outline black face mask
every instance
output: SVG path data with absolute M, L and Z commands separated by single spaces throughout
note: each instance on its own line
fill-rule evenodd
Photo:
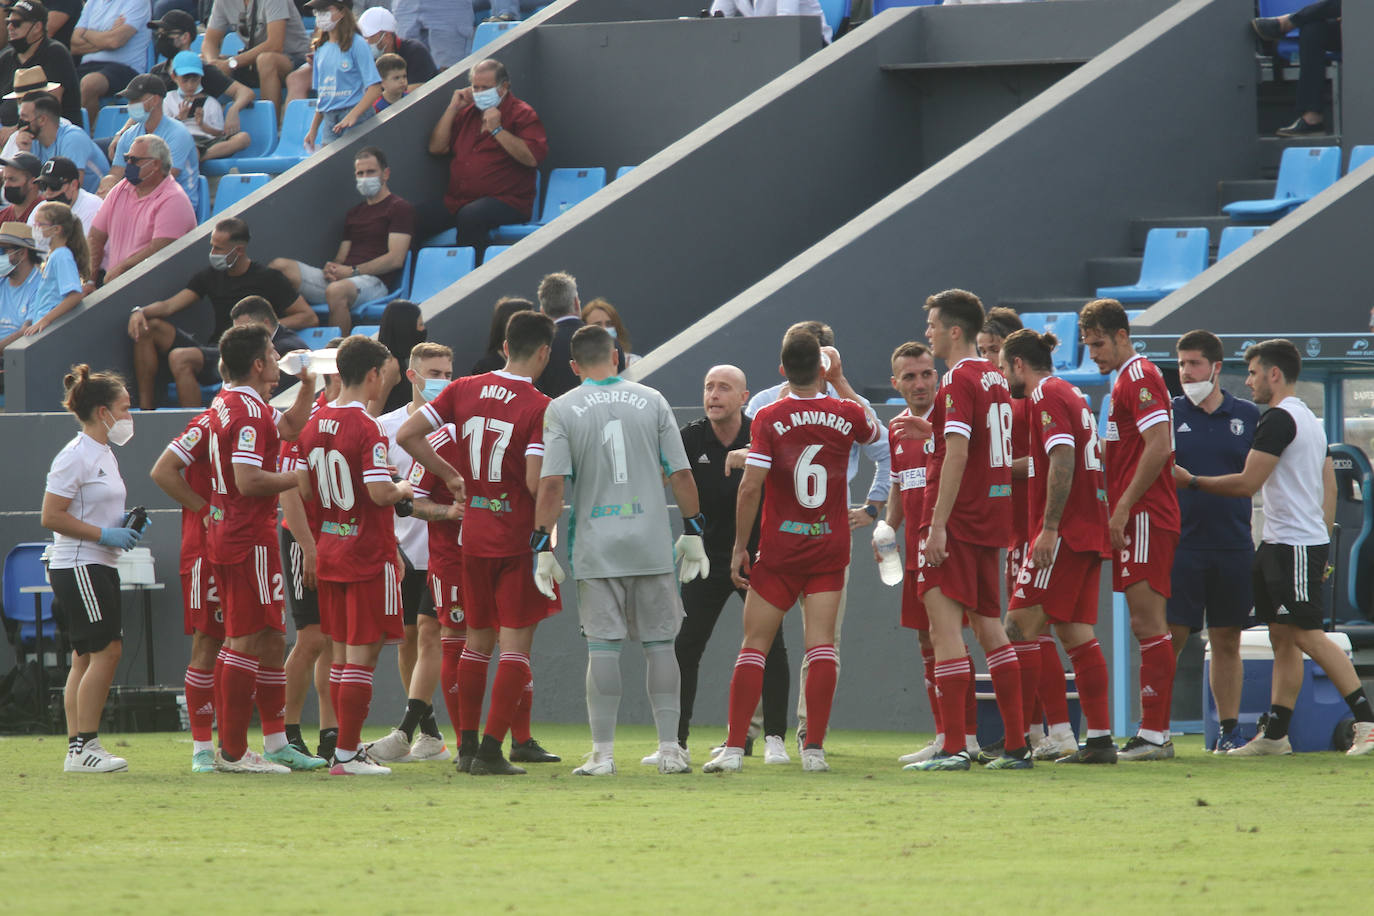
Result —
M 28 50 L 33 44 L 29 37 L 23 38 L 11 38 L 9 41 L 10 46 L 14 47 L 17 53 L 22 54 Z
M 10 204 L 17 205 L 23 202 L 27 193 L 26 189 L 16 186 L 5 186 L 3 190 L 3 197 Z
M 166 33 L 158 33 L 154 46 L 156 54 L 160 57 L 165 58 L 169 60 L 175 56 L 179 51 L 174 38 Z

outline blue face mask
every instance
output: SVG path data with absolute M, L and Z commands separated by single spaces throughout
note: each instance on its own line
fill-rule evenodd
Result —
M 479 109 L 484 111 L 496 107 L 501 102 L 500 91 L 496 88 L 477 90 L 473 91 L 473 101 L 475 106 Z
M 609 335 L 615 341 L 618 337 L 617 329 L 613 326 L 611 326 L 604 329 Z
M 140 165 L 138 163 L 126 162 L 124 178 L 132 185 L 136 186 L 141 183 L 142 178 Z
M 137 103 L 131 103 L 128 108 L 128 116 L 137 123 L 145 123 L 148 119 L 151 112 L 141 101 Z
M 433 401 L 449 384 L 449 380 L 440 378 L 438 379 L 425 379 L 422 391 L 422 396 L 425 402 Z

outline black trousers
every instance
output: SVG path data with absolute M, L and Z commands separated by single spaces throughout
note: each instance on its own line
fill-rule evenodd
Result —
M 1297 108 L 1299 112 L 1323 112 L 1322 95 L 1325 80 L 1326 52 L 1341 50 L 1341 0 L 1319 0 L 1292 14 L 1290 18 L 1299 31 L 1299 76 L 1297 90 Z
M 485 197 L 473 201 L 460 208 L 453 220 L 457 230 L 457 245 L 484 248 L 488 243 L 487 239 L 489 231 L 502 225 L 528 222 L 529 217 L 495 198 Z
M 723 607 L 732 594 L 738 594 L 742 601 L 746 592 L 735 588 L 727 573 L 704 579 L 695 579 L 682 585 L 681 592 L 686 616 L 675 642 L 675 650 L 681 673 L 681 707 L 678 733 L 679 743 L 686 744 L 697 690 L 700 661 Z M 782 628 L 780 626 L 765 661 L 762 702 L 765 735 L 786 736 L 790 675 Z M 728 569 L 728 564 L 722 563 L 720 567 Z

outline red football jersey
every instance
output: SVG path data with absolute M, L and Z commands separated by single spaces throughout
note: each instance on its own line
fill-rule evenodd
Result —
M 805 399 L 791 395 L 759 409 L 751 424 L 751 440 L 746 464 L 768 470 L 764 492 L 758 559 L 779 572 L 819 573 L 845 569 L 850 559 L 847 468 L 852 444 L 871 444 L 881 436 L 881 427 L 859 403 L 823 395 Z
M 935 430 L 934 449 L 928 462 L 927 483 L 929 497 L 925 502 L 922 519 L 923 527 L 931 524 L 949 434 L 969 439 L 968 458 L 954 506 L 947 522 L 947 532 L 953 538 L 971 544 L 1001 547 L 1007 545 L 1011 495 L 1012 432 L 1013 412 L 1007 381 L 991 362 L 971 356 L 958 362 L 943 378 L 929 418 Z
M 206 540 L 206 555 L 214 564 L 231 565 L 242 561 L 255 546 L 266 545 L 276 548 L 276 522 L 277 500 L 275 496 L 249 497 L 240 494 L 234 477 L 232 464 L 242 464 L 270 471 L 276 470 L 280 440 L 276 425 L 281 415 L 249 387 L 223 389 L 211 404 L 211 435 L 209 445 L 212 485 L 210 519 Z
M 919 536 L 926 495 L 927 460 L 934 448 L 934 438 L 922 439 L 898 438 L 899 420 L 912 414 L 908 408 L 899 413 L 889 424 L 889 446 L 891 462 L 891 483 L 894 490 L 899 492 L 902 502 L 905 533 L 905 569 L 916 571 L 919 567 Z M 929 419 L 930 410 L 924 416 Z
M 1048 484 L 1048 457 L 1050 450 L 1059 445 L 1070 445 L 1074 456 L 1072 485 L 1059 524 L 1059 535 L 1065 545 L 1076 552 L 1096 552 L 1105 557 L 1109 555 L 1110 543 L 1107 531 L 1106 491 L 1094 416 L 1078 388 L 1059 378 L 1050 375 L 1025 400 L 1030 406 L 1030 476 L 1028 480 L 1028 508 L 1031 541 L 1038 536 L 1043 524 Z
M 1012 531 L 1010 541 L 1005 545 L 1010 548 L 1016 548 L 1030 541 L 1030 527 L 1027 511 L 1027 479 L 1013 477 L 1011 481 L 1012 491 Z M 1012 398 L 1012 454 L 1014 460 L 1030 455 L 1029 398 Z
M 437 398 L 421 408 L 433 426 L 454 423 L 463 445 L 457 460 L 449 462 L 465 477 L 468 503 L 464 518 L 468 552 L 479 557 L 497 558 L 525 555 L 529 549 L 529 536 L 534 524 L 534 498 L 526 485 L 526 457 L 543 455 L 543 415 L 550 398 L 535 388 L 530 380 L 500 370 L 453 380 Z
M 311 519 L 318 527 L 316 534 L 319 579 L 336 582 L 365 581 L 381 574 L 383 566 L 396 559 L 397 542 L 394 530 L 394 507 L 374 504 L 366 487 L 369 482 L 391 482 L 388 439 L 377 422 L 358 401 L 345 405 L 322 407 L 306 425 L 299 440 L 299 452 L 311 478 L 314 501 L 318 507 Z
M 1157 478 L 1132 508 L 1132 512 L 1149 511 L 1151 525 L 1167 531 L 1180 532 L 1180 513 L 1176 488 L 1173 480 L 1174 454 L 1174 439 L 1171 398 L 1162 375 L 1154 364 L 1140 355 L 1135 355 L 1121 367 L 1112 391 L 1107 426 L 1103 434 L 1109 507 L 1114 508 L 1132 480 L 1144 448 L 1143 431 L 1162 422 L 1169 433 L 1169 455 Z
M 462 581 L 462 521 L 428 521 L 429 562 L 428 570 L 446 581 Z M 453 495 L 442 481 L 416 461 L 412 466 L 409 478 L 416 498 L 428 498 L 441 505 L 453 505 Z M 456 427 L 452 424 L 445 424 L 427 436 L 428 441 L 439 457 L 457 468 L 461 449 Z
M 208 409 L 190 421 L 184 432 L 170 442 L 167 447 L 184 465 L 184 479 L 193 491 L 209 503 L 211 496 L 211 472 L 209 459 L 210 421 L 211 413 Z M 205 552 L 205 527 L 199 515 L 183 508 L 179 573 L 186 575 Z

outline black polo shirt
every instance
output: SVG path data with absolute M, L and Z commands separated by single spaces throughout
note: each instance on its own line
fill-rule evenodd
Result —
M 713 575 L 720 571 L 728 575 L 735 535 L 737 491 L 744 471 L 737 469 L 727 476 L 724 471 L 727 452 L 749 446 L 751 420 L 743 416 L 740 429 L 734 441 L 728 445 L 722 444 L 714 432 L 709 421 L 703 417 L 684 426 L 680 430 L 684 447 L 697 488 L 702 512 L 707 516 L 703 539 L 706 553 L 711 562 Z M 758 546 L 759 521 L 756 517 L 749 545 L 751 563 Z

